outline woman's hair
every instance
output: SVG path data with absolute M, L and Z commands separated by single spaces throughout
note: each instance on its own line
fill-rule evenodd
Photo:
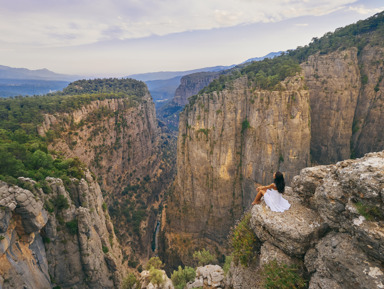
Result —
M 283 174 L 280 172 L 278 170 L 275 174 L 274 184 L 275 184 L 279 193 L 284 193 L 285 187 L 285 183 Z

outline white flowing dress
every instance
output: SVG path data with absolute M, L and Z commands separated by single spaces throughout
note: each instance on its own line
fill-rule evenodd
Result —
M 271 211 L 278 212 L 284 212 L 284 211 L 289 209 L 291 205 L 290 204 L 287 200 L 283 198 L 281 194 L 277 191 L 273 189 L 268 189 L 264 195 L 264 200 L 271 210 Z

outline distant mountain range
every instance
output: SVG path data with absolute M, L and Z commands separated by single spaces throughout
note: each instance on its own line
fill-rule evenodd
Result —
M 218 71 L 219 71 L 231 68 L 235 66 L 236 65 L 233 65 L 229 66 L 221 66 L 209 67 L 191 70 L 183 71 L 168 71 L 154 72 L 139 74 L 134 74 L 127 76 L 127 77 L 146 82 L 148 81 L 159 80 L 168 80 L 173 78 L 180 77 L 190 74 L 199 72 Z
M 67 86 L 70 82 L 84 78 L 83 76 L 60 74 L 56 73 L 45 68 L 36 70 L 32 70 L 25 68 L 16 68 L 0 65 L 0 97 L 6 97 L 22 95 L 39 95 L 61 90 Z M 184 71 L 168 71 L 154 72 L 139 74 L 133 74 L 126 77 L 142 81 L 146 83 L 156 104 L 161 103 L 172 98 L 176 89 L 180 84 L 180 80 L 183 76 L 199 72 L 214 72 L 229 69 L 237 65 L 231 65 L 229 66 L 216 66 Z M 262 60 L 266 58 L 272 58 L 281 54 L 283 52 L 273 52 L 261 57 L 252 58 L 245 61 L 243 63 Z
M 202 72 L 213 72 L 225 70 L 235 67 L 237 65 L 232 65 L 228 66 L 216 66 L 184 71 L 168 71 L 154 72 L 139 74 L 133 74 L 126 77 L 131 78 L 138 80 L 144 81 L 147 85 L 157 107 L 166 101 L 172 99 L 176 90 L 180 83 L 180 80 L 183 76 L 195 73 Z M 282 54 L 284 52 L 280 51 L 278 52 L 272 52 L 262 57 L 258 57 L 249 59 L 241 63 L 242 64 L 254 61 L 260 61 L 266 58 L 273 58 Z
M 22 95 L 40 95 L 64 89 L 70 82 L 81 78 L 81 76 L 59 74 L 46 69 L 31 70 L 24 68 L 16 68 L 0 65 L 0 97 L 6 97 Z
M 0 65 L 0 79 L 21 79 L 26 80 L 26 79 L 30 80 L 63 81 L 73 81 L 81 78 L 80 76 L 60 74 L 51 71 L 47 69 L 30 70 L 25 68 L 16 68 Z
M 267 58 L 273 58 L 279 56 L 284 52 L 282 51 L 278 51 L 280 52 L 272 52 L 262 57 L 259 57 L 251 58 L 243 62 L 244 63 L 246 63 L 254 61 L 260 61 Z

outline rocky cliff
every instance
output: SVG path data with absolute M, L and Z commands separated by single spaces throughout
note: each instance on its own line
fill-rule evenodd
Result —
M 367 45 L 360 53 L 356 47 L 323 55 L 317 54 L 310 56 L 302 66 L 309 91 L 311 111 L 311 154 L 313 162 L 321 164 L 327 164 L 354 157 L 359 157 L 368 152 L 381 150 L 384 146 L 384 139 L 381 119 L 383 103 L 382 95 L 383 79 L 384 74 L 382 58 L 384 54 L 383 47 Z
M 66 157 L 78 157 L 95 174 L 100 185 L 118 235 L 125 248 L 125 253 L 134 264 L 139 256 L 144 259 L 148 257 L 151 251 L 151 243 L 158 210 L 165 189 L 173 178 L 174 172 L 174 156 L 171 156 L 173 140 L 161 132 L 156 119 L 154 103 L 144 84 L 145 90 L 144 96 L 113 97 L 108 99 L 94 100 L 78 109 L 67 113 L 45 114 L 43 123 L 39 128 L 40 135 L 49 137 L 53 134 L 50 149 L 63 152 Z M 136 245 L 131 246 L 131 242 Z
M 379 151 L 384 148 L 383 113 L 383 96 L 384 76 L 382 56 L 384 55 L 382 33 L 375 31 L 356 37 L 348 28 L 340 29 L 333 34 L 329 33 L 306 48 L 299 49 L 274 60 L 246 65 L 231 74 L 221 77 L 196 96 L 192 97 L 180 117 L 178 148 L 178 170 L 173 194 L 168 211 L 171 217 L 169 232 L 184 231 L 190 239 L 208 239 L 208 244 L 223 240 L 233 222 L 250 203 L 255 194 L 254 183 L 271 183 L 273 171 L 280 170 L 284 172 L 288 185 L 293 176 L 306 166 L 333 163 L 350 158 L 359 157 L 371 151 Z M 303 60 L 300 65 L 302 71 L 294 77 L 287 78 L 281 87 L 273 81 L 294 66 L 288 62 Z M 374 22 L 361 27 L 377 27 L 384 17 L 383 13 L 368 20 Z M 177 239 L 178 234 L 170 233 L 169 238 Z M 339 40 L 339 49 L 330 47 Z M 204 233 L 198 233 L 201 227 Z
M 215 79 L 219 78 L 219 76 L 225 72 L 216 71 L 214 72 L 202 72 L 194 73 L 181 77 L 180 84 L 177 88 L 171 101 L 165 104 L 158 109 L 157 114 L 158 118 L 166 124 L 169 128 L 177 133 L 179 124 L 179 114 L 182 110 L 185 105 L 188 104 L 188 98 L 196 94 L 201 90 L 208 85 Z
M 218 78 L 223 73 L 219 72 L 201 72 L 199 73 L 195 73 L 187 75 L 181 78 L 179 87 L 176 89 L 173 101 L 177 104 L 181 106 L 185 106 L 188 102 L 188 98 L 196 94 L 205 87 L 210 84 L 213 80 Z
M 24 188 L 0 182 L 0 288 L 50 288 L 57 286 L 64 288 L 118 288 L 122 277 L 125 271 L 122 265 L 122 253 L 118 242 L 115 236 L 108 212 L 103 201 L 101 190 L 97 183 L 88 172 L 86 178 L 81 180 L 73 179 L 64 186 L 62 179 L 46 178 L 47 185 L 43 190 L 37 187 L 35 182 L 29 179 L 20 178 Z
M 255 193 L 254 182 L 271 183 L 273 171 L 280 170 L 285 172 L 288 181 L 304 167 L 309 165 L 310 122 L 309 93 L 303 88 L 304 83 L 301 74 L 283 81 L 281 91 L 270 91 L 257 89 L 249 85 L 247 78 L 239 78 L 234 82 L 232 87 L 216 92 L 198 95 L 186 108 L 180 116 L 177 159 L 178 172 L 173 191 L 170 195 L 166 218 L 170 221 L 167 231 L 167 248 L 182 247 L 180 253 L 185 257 L 203 242 L 207 242 L 215 250 L 221 250 L 231 225 L 251 202 Z
M 285 196 L 291 204 L 291 208 L 283 213 L 273 212 L 263 203 L 252 208 L 251 226 L 256 235 L 261 248 L 254 264 L 248 268 L 232 265 L 228 284 L 229 288 L 261 288 L 259 285 L 262 278 L 260 271 L 264 265 L 274 259 L 285 264 L 297 266 L 308 280 L 310 288 L 384 288 L 383 250 L 384 238 L 384 194 L 384 152 L 371 153 L 360 159 L 343 161 L 334 165 L 313 167 L 304 169 L 293 179 L 292 188 L 288 188 Z M 248 275 L 257 276 L 249 279 Z

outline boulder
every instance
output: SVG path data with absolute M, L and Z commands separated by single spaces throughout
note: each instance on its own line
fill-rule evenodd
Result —
M 304 255 L 308 249 L 316 243 L 324 234 L 327 230 L 327 226 L 319 215 L 314 211 L 304 206 L 296 199 L 287 195 L 285 196 L 291 204 L 290 209 L 282 213 L 271 211 L 267 205 L 263 202 L 259 205 L 255 205 L 252 209 L 251 226 L 259 239 L 263 242 L 267 241 L 280 249 L 290 256 L 295 256 L 300 257 Z

